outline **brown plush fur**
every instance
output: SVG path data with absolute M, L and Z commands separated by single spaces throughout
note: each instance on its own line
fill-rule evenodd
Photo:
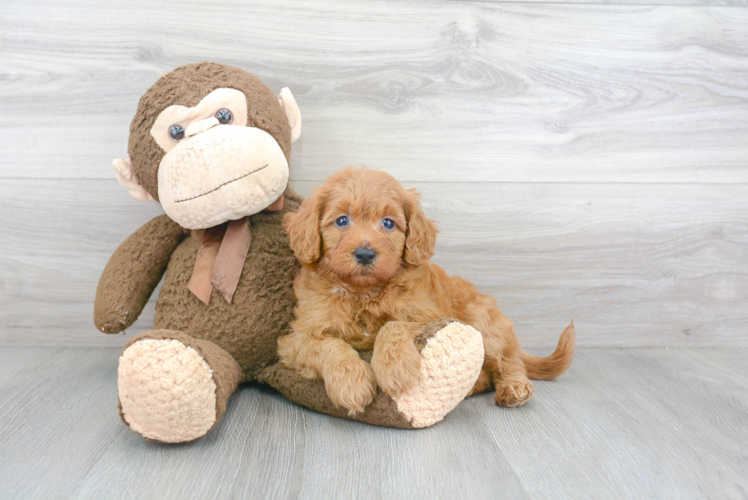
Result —
M 435 247 L 437 228 L 423 212 L 416 191 L 405 189 L 387 173 L 366 169 L 348 168 L 333 175 L 302 204 L 297 214 L 288 214 L 284 220 L 294 251 L 304 265 L 294 284 L 298 302 L 292 334 L 279 340 L 281 362 L 308 377 L 322 377 L 332 401 L 354 413 L 361 411 L 375 394 L 377 384 L 389 395 L 396 396 L 414 385 L 419 374 L 421 357 L 412 340 L 419 325 L 445 317 L 454 317 L 483 333 L 485 358 L 482 374 L 472 394 L 495 388 L 495 401 L 502 406 L 520 406 L 533 396 L 533 386 L 528 377 L 547 379 L 558 377 L 570 364 L 573 356 L 574 330 L 571 324 L 562 335 L 557 351 L 549 358 L 538 358 L 522 352 L 511 322 L 502 314 L 494 298 L 482 294 L 470 283 L 458 277 L 450 277 L 439 267 L 429 262 Z M 369 267 L 358 263 L 352 254 L 359 246 L 376 250 L 376 259 Z M 373 349 L 374 357 L 371 364 L 362 361 L 354 349 Z M 347 215 L 351 223 L 342 228 L 336 226 L 335 219 Z M 384 218 L 392 219 L 397 227 L 389 230 L 381 226 Z
M 287 333 L 294 306 L 292 282 L 299 266 L 289 246 L 281 225 L 283 215 L 297 209 L 302 199 L 292 191 L 287 190 L 284 211 L 257 214 L 249 217 L 253 238 L 232 303 L 228 304 L 215 288 L 208 307 L 187 289 L 202 236 L 203 230 L 186 231 L 163 214 L 147 223 L 120 246 L 109 261 L 99 282 L 94 311 L 95 326 L 106 333 L 120 333 L 137 318 L 151 293 L 166 270 L 166 277 L 158 299 L 154 328 L 180 332 L 195 338 L 209 340 L 229 353 L 243 370 L 243 381 L 256 380 L 263 369 L 277 362 L 276 344 L 278 336 Z

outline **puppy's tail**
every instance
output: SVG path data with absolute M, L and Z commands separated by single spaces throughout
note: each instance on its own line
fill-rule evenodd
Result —
M 523 351 L 519 354 L 525 366 L 528 378 L 540 380 L 550 380 L 554 379 L 566 371 L 572 362 L 575 345 L 575 332 L 573 320 L 561 335 L 556 349 L 550 356 L 543 358 L 531 355 Z

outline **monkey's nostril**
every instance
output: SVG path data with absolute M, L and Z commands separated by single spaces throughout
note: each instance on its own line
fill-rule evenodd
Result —
M 368 265 L 372 263 L 376 258 L 376 251 L 372 249 L 359 247 L 355 250 L 353 254 L 355 259 L 360 263 L 364 265 Z

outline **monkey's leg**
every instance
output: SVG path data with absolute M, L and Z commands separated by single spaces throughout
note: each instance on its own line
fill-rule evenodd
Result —
M 472 327 L 453 319 L 444 318 L 424 325 L 410 322 L 388 322 L 378 332 L 371 362 L 377 381 L 384 392 L 392 397 L 400 411 L 404 413 L 415 427 L 429 426 L 441 420 L 467 396 L 479 376 L 484 357 L 483 336 Z
M 242 370 L 234 359 L 224 350 L 208 340 L 196 339 L 178 331 L 168 330 L 153 330 L 136 336 L 127 343 L 120 357 L 118 376 L 119 408 L 122 420 L 134 430 L 149 440 L 166 443 L 179 443 L 191 441 L 203 436 L 218 423 L 226 408 L 226 403 L 242 378 Z
M 398 322 L 383 332 L 391 339 L 385 343 L 401 346 L 411 345 L 404 349 L 412 356 L 413 352 L 419 356 L 419 376 L 410 389 L 393 399 L 379 387 L 374 400 L 361 412 L 349 417 L 347 410 L 335 406 L 328 397 L 322 380 L 305 378 L 300 372 L 286 367 L 279 363 L 264 370 L 258 380 L 271 385 L 292 402 L 319 412 L 382 426 L 409 428 L 427 427 L 439 421 L 467 395 L 477 378 L 483 362 L 483 343 L 480 333 L 468 326 L 451 319 L 442 319 L 426 325 Z M 367 351 L 360 352 L 361 359 L 376 365 L 372 358 L 381 355 L 375 348 L 374 353 Z M 407 342 L 400 342 L 403 336 L 407 337 Z M 386 364 L 391 368 L 395 365 L 391 362 Z

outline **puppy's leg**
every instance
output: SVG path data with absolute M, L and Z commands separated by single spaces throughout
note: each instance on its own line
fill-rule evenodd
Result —
M 534 393 L 534 388 L 526 373 L 525 367 L 520 357 L 520 347 L 511 321 L 503 315 L 492 297 L 486 296 L 480 296 L 475 302 L 466 307 L 466 314 L 469 323 L 483 334 L 485 352 L 484 369 L 478 382 L 482 387 L 474 387 L 472 394 L 480 392 L 487 387 L 486 372 L 490 377 L 495 389 L 495 402 L 501 406 L 514 407 L 522 405 L 531 399 Z
M 376 378 L 370 365 L 361 359 L 357 351 L 341 339 L 293 333 L 279 339 L 279 353 L 282 363 L 291 368 L 296 369 L 309 378 L 312 373 L 323 378 L 328 397 L 336 406 L 346 408 L 351 416 L 363 411 L 376 395 Z
M 422 332 L 424 325 L 416 322 L 390 321 L 383 326 L 379 331 L 375 342 L 371 364 L 378 384 L 387 395 L 396 398 L 414 386 L 418 381 L 421 375 L 421 355 L 415 344 L 415 338 Z
M 363 411 L 376 395 L 376 379 L 371 366 L 360 358 L 358 352 L 345 342 L 335 338 L 328 338 L 320 341 L 321 363 L 321 373 L 325 383 L 327 392 L 333 403 L 349 410 L 349 416 Z
M 498 377 L 494 377 L 495 393 L 495 400 L 498 405 L 510 407 L 514 407 L 522 405 L 531 399 L 534 393 L 534 386 L 525 373 L 525 368 L 518 354 L 518 350 L 511 356 L 503 355 L 500 360 L 501 366 L 501 373 Z
M 467 397 L 469 397 L 491 391 L 494 389 L 493 380 L 492 376 L 483 365 L 478 378 L 473 387 Z

